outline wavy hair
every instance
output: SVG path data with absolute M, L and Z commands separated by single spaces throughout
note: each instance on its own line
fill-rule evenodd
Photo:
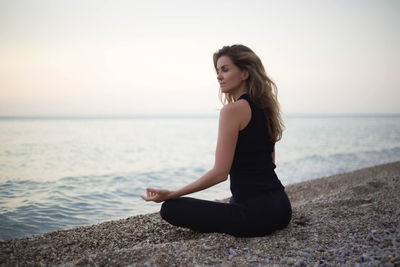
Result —
M 239 69 L 248 71 L 249 75 L 248 79 L 246 81 L 246 88 L 251 100 L 253 101 L 256 106 L 264 110 L 265 117 L 267 122 L 267 128 L 271 141 L 278 141 L 281 139 L 284 126 L 280 113 L 279 103 L 277 99 L 277 86 L 267 75 L 263 65 L 259 57 L 249 48 L 243 45 L 236 44 L 238 45 L 225 46 L 213 54 L 213 60 L 215 69 L 217 70 L 217 60 L 222 56 L 228 56 Z M 220 101 L 224 104 L 236 101 L 230 93 L 222 93 L 220 90 Z

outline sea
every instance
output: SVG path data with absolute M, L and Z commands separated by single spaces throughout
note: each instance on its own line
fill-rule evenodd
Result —
M 143 201 L 140 197 L 147 187 L 176 189 L 198 178 L 213 166 L 218 124 L 218 116 L 133 116 L 129 117 L 0 117 L 0 240 L 20 238 L 51 231 L 65 229 L 159 211 L 160 204 Z M 284 117 L 285 129 L 282 140 L 276 144 L 276 172 L 284 185 L 356 170 L 361 168 L 400 160 L 400 115 L 288 115 Z M 229 180 L 206 190 L 196 193 L 191 196 L 210 200 L 223 199 L 230 196 Z

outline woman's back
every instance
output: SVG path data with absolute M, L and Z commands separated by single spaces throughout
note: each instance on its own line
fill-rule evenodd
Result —
M 247 126 L 239 132 L 235 153 L 230 173 L 232 195 L 236 201 L 244 200 L 251 196 L 272 190 L 279 189 L 284 189 L 274 171 L 275 165 L 272 160 L 272 153 L 274 150 L 274 142 L 269 139 L 265 116 L 263 110 L 256 107 L 250 98 L 248 94 L 244 94 L 237 100 L 244 99 L 249 103 L 251 110 L 251 118 Z

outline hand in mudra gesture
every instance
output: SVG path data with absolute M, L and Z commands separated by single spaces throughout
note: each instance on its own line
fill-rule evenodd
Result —
M 171 198 L 171 191 L 162 189 L 158 189 L 148 188 L 146 190 L 146 196 L 141 195 L 141 198 L 145 200 L 146 201 L 153 201 L 157 203 L 158 203 L 162 202 Z

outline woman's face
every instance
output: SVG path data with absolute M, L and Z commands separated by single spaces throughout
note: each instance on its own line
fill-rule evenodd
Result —
M 228 56 L 220 56 L 217 61 L 217 78 L 220 85 L 220 88 L 223 93 L 229 93 L 234 95 L 235 93 L 240 91 L 245 88 L 246 84 L 244 83 L 247 78 L 247 72 L 239 69 L 232 61 Z

